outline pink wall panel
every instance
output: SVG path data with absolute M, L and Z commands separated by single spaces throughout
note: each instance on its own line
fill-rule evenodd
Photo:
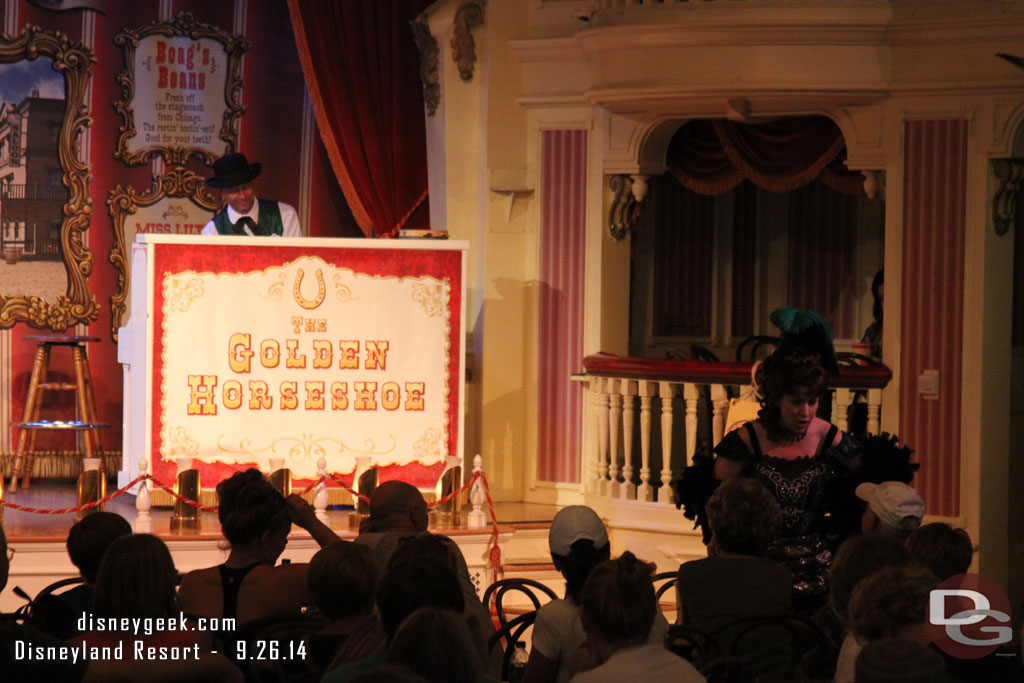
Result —
M 582 392 L 568 377 L 580 368 L 583 351 L 583 330 L 587 132 L 583 130 L 554 130 L 542 132 L 541 140 L 541 191 L 539 331 L 538 422 L 538 479 L 542 481 L 577 482 L 581 479 L 578 464 L 581 445 Z
M 929 514 L 952 516 L 959 515 L 961 410 L 961 357 L 962 347 L 966 164 L 968 121 L 961 119 L 910 121 L 905 123 L 905 156 L 903 221 L 900 374 L 900 437 L 915 450 L 922 467 L 914 483 L 924 498 Z M 927 400 L 917 395 L 917 378 L 926 368 L 940 371 L 940 391 L 938 400 Z

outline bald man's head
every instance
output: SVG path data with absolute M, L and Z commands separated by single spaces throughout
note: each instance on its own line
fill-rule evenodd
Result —
M 395 480 L 382 483 L 373 492 L 370 503 L 370 520 L 375 531 L 426 531 L 428 524 L 427 507 L 424 498 L 417 488 L 405 482 Z

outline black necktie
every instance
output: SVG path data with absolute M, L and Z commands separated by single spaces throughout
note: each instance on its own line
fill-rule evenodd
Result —
M 248 216 L 244 216 L 232 225 L 233 232 L 237 235 L 246 235 L 245 227 L 249 228 L 254 236 L 256 233 L 256 223 Z

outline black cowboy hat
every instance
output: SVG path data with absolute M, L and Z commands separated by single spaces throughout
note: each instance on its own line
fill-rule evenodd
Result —
M 214 188 L 229 188 L 239 186 L 252 181 L 259 176 L 262 169 L 261 163 L 249 164 L 243 153 L 231 153 L 223 156 L 215 161 L 213 165 L 214 176 L 206 180 L 207 185 Z

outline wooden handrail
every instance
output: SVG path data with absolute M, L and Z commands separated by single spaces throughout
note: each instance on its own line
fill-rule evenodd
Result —
M 584 357 L 583 365 L 587 375 L 606 376 L 706 384 L 725 384 L 744 385 L 750 382 L 752 364 L 731 362 L 704 362 L 689 360 L 653 359 L 637 357 L 627 357 L 602 352 Z M 858 389 L 880 389 L 885 387 L 892 378 L 891 370 L 882 364 L 859 366 L 840 366 L 838 379 L 831 384 L 835 387 Z

